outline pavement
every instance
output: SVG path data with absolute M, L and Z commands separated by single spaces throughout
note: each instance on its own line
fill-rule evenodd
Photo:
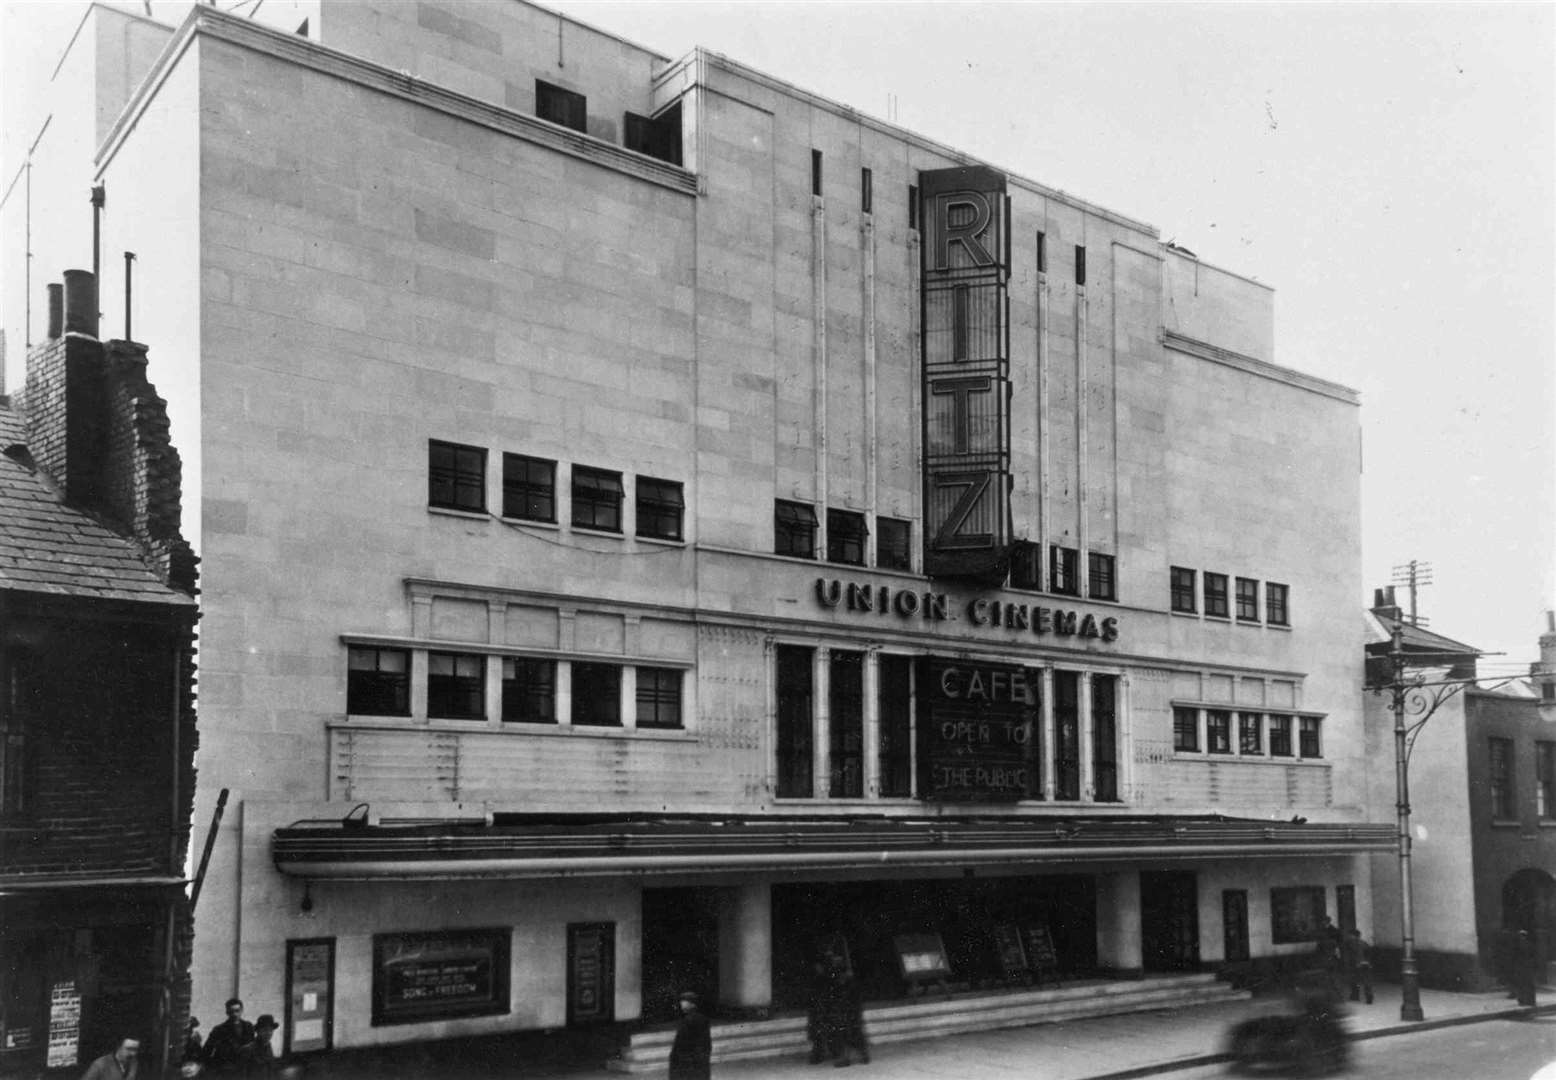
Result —
M 1258 997 L 1250 1000 L 1185 1007 L 875 1045 L 869 1065 L 854 1065 L 849 1080 L 1093 1080 L 1129 1080 L 1224 1062 L 1227 1031 L 1241 1019 L 1286 1009 L 1282 997 Z M 627 1075 L 567 1061 L 532 1041 L 459 1048 L 447 1043 L 359 1054 L 337 1053 L 308 1070 L 311 1077 L 345 1080 L 606 1080 Z M 1400 987 L 1384 983 L 1377 986 L 1374 1004 L 1350 1004 L 1347 1023 L 1353 1039 L 1407 1037 L 1413 1032 L 1527 1014 L 1503 992 L 1461 993 L 1423 989 L 1420 993 L 1424 1021 L 1408 1022 L 1400 1020 Z M 792 1080 L 834 1074 L 832 1067 L 810 1065 L 803 1056 L 737 1062 L 715 1062 L 715 1080 Z M 1556 1012 L 1556 1004 L 1539 1008 L 1539 1013 Z M 642 1075 L 663 1080 L 663 1072 Z

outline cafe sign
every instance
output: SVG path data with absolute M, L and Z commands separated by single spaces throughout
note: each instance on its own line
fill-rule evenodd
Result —
M 925 799 L 956 801 L 1014 801 L 1038 796 L 1038 758 L 1039 726 L 1037 674 L 1021 667 L 925 656 L 918 661 L 920 789 Z

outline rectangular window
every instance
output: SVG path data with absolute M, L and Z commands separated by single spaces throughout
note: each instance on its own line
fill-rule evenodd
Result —
M 503 454 L 503 516 L 552 523 L 556 522 L 556 506 L 555 461 L 508 453 Z
M 433 440 L 429 440 L 429 505 L 433 507 L 483 513 L 485 509 L 485 477 L 486 449 Z
M 807 798 L 813 796 L 813 742 L 814 738 L 813 683 L 813 651 L 805 647 L 781 645 L 776 650 L 777 729 L 776 734 L 777 778 L 776 793 L 778 797 Z
M 919 229 L 919 201 L 918 190 L 915 185 L 908 185 L 908 227 L 911 231 Z
M 1082 286 L 1086 285 L 1086 250 L 1084 246 L 1076 245 L 1074 249 L 1075 255 L 1075 284 Z
M 1490 760 L 1490 787 L 1492 818 L 1498 820 L 1516 820 L 1512 739 L 1491 738 L 1489 742 Z
M 587 133 L 586 96 L 537 79 L 535 85 L 537 117 L 573 130 Z
M 1080 799 L 1079 674 L 1075 672 L 1055 671 L 1053 675 L 1053 687 L 1055 755 L 1055 800 L 1076 800 Z
M 1270 889 L 1273 943 L 1278 944 L 1308 943 L 1314 941 L 1326 913 L 1325 890 L 1323 886 L 1299 886 Z
M 829 793 L 832 798 L 861 798 L 863 793 L 863 652 L 834 651 L 830 656 L 828 693 L 830 746 L 829 751 L 830 776 Z
M 36 671 L 36 658 L 19 648 L 0 653 L 0 710 L 0 815 L 10 816 L 28 813 L 30 801 L 26 714 L 36 714 L 38 694 L 29 677 L 30 672 Z
M 636 532 L 638 536 L 677 541 L 683 539 L 684 498 L 682 483 L 639 476 L 636 480 Z
M 873 180 L 872 171 L 868 168 L 861 168 L 861 213 L 870 215 L 873 211 Z
M 553 660 L 509 657 L 503 659 L 501 717 L 504 722 L 555 723 L 556 718 L 555 704 L 556 666 Z
M 1299 742 L 1299 756 L 1303 758 L 1317 758 L 1322 757 L 1320 735 L 1320 719 L 1316 717 L 1301 717 L 1298 724 Z
M 1117 677 L 1099 675 L 1092 678 L 1093 746 L 1093 762 L 1094 796 L 1097 801 L 1108 802 L 1119 801 L 1117 753 L 1116 692 Z
M 1116 575 L 1115 556 L 1091 551 L 1088 555 L 1088 592 L 1091 599 L 1111 601 L 1116 600 Z
M 1039 273 L 1046 273 L 1047 269 L 1046 246 L 1046 234 L 1042 231 L 1036 232 L 1036 268 Z
M 678 166 L 682 164 L 682 107 L 678 102 L 654 119 L 629 112 L 625 112 L 623 145 L 628 149 Z
M 427 714 L 431 718 L 456 719 L 482 719 L 485 714 L 485 657 L 478 655 L 435 652 L 428 652 Z
M 618 727 L 622 725 L 621 706 L 621 669 L 616 665 L 603 663 L 573 662 L 571 666 L 571 724 L 578 726 Z
M 1204 606 L 1206 616 L 1227 617 L 1229 613 L 1228 602 L 1228 578 L 1226 574 L 1208 572 L 1204 573 Z
M 1537 799 L 1537 815 L 1543 821 L 1556 820 L 1556 742 L 1544 741 L 1536 741 Z
M 864 565 L 868 534 L 863 513 L 831 509 L 827 510 L 827 561 L 852 565 Z
M 353 646 L 348 649 L 347 711 L 351 715 L 404 716 L 410 715 L 410 653 L 405 650 Z
M 1271 715 L 1269 719 L 1269 752 L 1272 757 L 1292 757 L 1292 743 L 1291 716 Z
M 879 661 L 878 684 L 879 792 L 882 797 L 912 797 L 912 761 L 911 744 L 912 734 L 911 657 L 882 655 Z
M 812 194 L 820 197 L 823 193 L 823 153 L 818 149 L 812 149 L 811 158 Z
M 911 524 L 907 521 L 891 518 L 877 517 L 876 549 L 877 567 L 906 571 L 911 570 Z
M 1235 581 L 1236 595 L 1236 618 L 1241 621 L 1259 621 L 1259 605 L 1258 600 L 1259 584 L 1256 579 L 1237 577 Z
M 1193 613 L 1197 612 L 1196 582 L 1197 572 L 1193 569 L 1172 567 L 1170 572 L 1171 594 L 1171 610 L 1175 612 Z
M 641 666 L 636 668 L 636 723 L 638 728 L 677 729 L 683 727 L 682 710 L 683 671 L 676 669 Z
M 621 529 L 621 515 L 623 491 L 620 473 L 575 465 L 572 474 L 572 524 L 576 527 L 619 533 Z
M 1055 545 L 1050 547 L 1049 590 L 1054 593 L 1068 595 L 1079 595 L 1078 565 L 1078 553 L 1076 549 Z
M 1289 590 L 1287 585 L 1270 582 L 1265 584 L 1266 619 L 1269 624 L 1279 626 L 1289 626 L 1289 606 L 1288 602 Z
M 1011 550 L 1010 573 L 1009 583 L 1011 588 L 1036 591 L 1042 589 L 1042 548 L 1040 544 L 1022 540 L 1014 543 Z
M 1244 712 L 1239 714 L 1239 753 L 1246 755 L 1262 755 L 1262 715 L 1254 712 Z
M 1186 707 L 1173 707 L 1173 718 L 1174 750 L 1178 752 L 1198 752 L 1200 748 L 1198 721 L 1198 709 Z
M 1209 753 L 1218 754 L 1228 754 L 1232 753 L 1231 734 L 1231 714 L 1228 710 L 1206 710 L 1206 748 Z
M 818 524 L 814 509 L 806 504 L 775 499 L 774 519 L 775 525 L 775 554 L 811 559 L 816 557 L 816 536 Z

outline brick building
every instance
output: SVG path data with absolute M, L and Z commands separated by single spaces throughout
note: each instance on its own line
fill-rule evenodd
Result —
M 824 939 L 840 943 L 875 998 L 927 976 L 990 988 L 1024 974 L 1159 975 L 1303 953 L 1321 912 L 1370 926 L 1369 853 L 1388 849 L 1389 828 L 1367 824 L 1360 702 L 1358 399 L 1353 391 L 1275 363 L 1272 290 L 1163 242 L 1153 226 L 1010 173 L 704 50 L 668 59 L 540 7 L 512 3 L 332 3 L 295 34 L 200 6 L 175 31 L 101 139 L 89 181 L 106 186 L 105 250 L 138 253 L 134 326 L 155 345 L 171 416 L 189 439 L 202 578 L 200 814 L 225 787 L 233 796 L 198 912 L 193 979 L 199 1011 L 232 993 L 281 1016 L 292 1049 L 359 1046 L 664 1017 L 677 987 L 698 985 L 725 1015 L 789 1008 L 804 1000 L 807 959 Z

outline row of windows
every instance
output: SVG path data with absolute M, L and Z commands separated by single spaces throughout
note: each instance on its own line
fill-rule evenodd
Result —
M 677 165 L 682 163 L 682 116 L 681 105 L 677 103 L 655 117 L 646 117 L 628 111 L 624 113 L 623 144 L 627 149 Z M 536 114 L 539 118 L 582 133 L 587 133 L 587 98 L 583 94 L 537 79 L 535 83 Z
M 1046 591 L 1055 594 L 1081 596 L 1081 580 L 1079 574 L 1079 549 L 1049 544 L 1048 550 Z M 1009 582 L 1013 589 L 1044 591 L 1043 545 L 1021 541 L 1015 545 L 1012 555 Z M 1117 601 L 1117 577 L 1115 556 L 1099 552 L 1087 552 L 1087 594 L 1091 600 Z
M 1260 622 L 1260 580 L 1240 576 L 1230 580 L 1236 591 L 1229 591 L 1229 578 L 1227 574 L 1205 571 L 1203 575 L 1203 613 L 1209 617 L 1230 618 L 1232 613 L 1231 605 L 1235 600 L 1235 618 L 1241 622 Z M 1194 614 L 1200 611 L 1200 573 L 1194 569 L 1173 566 L 1170 571 L 1171 611 Z M 1290 625 L 1289 586 L 1274 582 L 1263 582 L 1265 621 L 1268 625 L 1285 626 Z
M 776 554 L 807 559 L 817 559 L 818 517 L 810 504 L 775 499 L 774 512 L 774 550 Z M 870 534 L 865 513 L 827 508 L 826 561 L 851 565 L 866 565 Z M 875 566 L 886 569 L 911 570 L 911 524 L 905 520 L 876 516 Z
M 1315 759 L 1322 757 L 1321 721 L 1318 717 L 1224 709 L 1175 706 L 1173 710 L 1173 733 L 1174 751 L 1182 753 L 1201 753 L 1255 757 Z M 1294 753 L 1293 739 L 1294 721 L 1297 740 Z
M 483 448 L 432 440 L 429 444 L 429 507 L 481 513 L 487 512 L 487 451 Z M 511 453 L 503 453 L 502 517 L 546 523 L 557 523 L 557 461 Z M 575 527 L 621 533 L 624 490 L 621 472 L 576 465 L 571 468 L 571 522 Z M 634 485 L 637 536 L 676 541 L 683 540 L 684 498 L 681 482 L 636 475 Z
M 1515 821 L 1519 819 L 1517 803 L 1516 760 L 1513 739 L 1493 737 L 1489 739 L 1489 789 L 1493 819 L 1500 821 Z M 1541 822 L 1556 822 L 1556 741 L 1535 741 L 1535 791 L 1536 815 Z
M 633 683 L 634 723 L 637 728 L 676 729 L 683 727 L 682 694 L 683 673 L 680 669 L 521 657 L 502 657 L 499 664 L 489 664 L 490 656 L 458 652 L 430 651 L 426 652 L 425 707 L 429 719 L 487 720 L 487 684 L 489 672 L 500 671 L 499 714 L 504 723 L 556 724 L 560 721 L 558 701 L 567 700 L 565 722 L 578 726 L 624 727 L 623 674 L 630 671 Z M 351 646 L 348 651 L 347 712 L 352 715 L 404 717 L 412 715 L 412 653 L 409 649 Z

